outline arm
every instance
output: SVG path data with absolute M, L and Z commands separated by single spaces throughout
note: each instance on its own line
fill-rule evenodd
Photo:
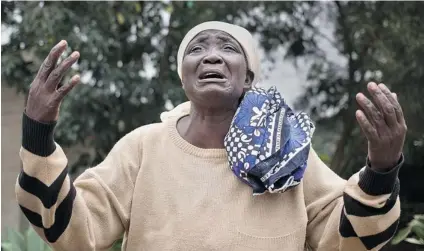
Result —
M 368 164 L 346 182 L 338 176 L 322 162 L 315 152 L 311 149 L 304 181 L 304 191 L 308 217 L 307 236 L 308 245 L 314 250 L 338 250 L 343 251 L 380 250 L 392 237 L 396 230 L 400 214 L 400 204 L 398 196 L 399 188 L 399 181 L 396 176 L 402 163 L 385 173 L 375 172 Z
M 140 154 L 138 144 L 140 139 L 137 130 L 126 135 L 115 145 L 104 161 L 94 168 L 88 169 L 72 184 L 68 174 L 66 157 L 60 146 L 53 141 L 53 132 L 55 124 L 44 124 L 31 119 L 24 114 L 23 119 L 23 135 L 20 156 L 23 163 L 23 167 L 16 184 L 16 195 L 20 208 L 36 231 L 55 250 L 108 250 L 113 244 L 129 227 L 130 208 L 134 185 L 134 180 L 138 171 Z
M 308 162 L 310 166 L 306 172 L 307 179 L 304 183 L 305 191 L 305 199 L 309 221 L 307 229 L 308 233 L 308 242 L 311 247 L 317 250 L 338 250 L 343 251 L 352 250 L 379 250 L 392 238 L 397 229 L 400 213 L 398 172 L 403 162 L 402 150 L 407 128 L 401 107 L 395 94 L 390 91 L 384 84 L 377 84 L 370 82 L 367 88 L 373 99 L 375 104 L 361 93 L 357 94 L 356 98 L 361 110 L 356 110 L 356 118 L 364 134 L 368 140 L 368 156 L 366 166 L 353 176 L 345 183 L 322 162 L 312 149 Z

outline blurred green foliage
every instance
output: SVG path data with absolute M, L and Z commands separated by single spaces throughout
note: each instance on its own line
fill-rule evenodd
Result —
M 393 238 L 392 242 L 393 244 L 397 244 L 404 240 L 410 243 L 422 246 L 424 246 L 424 215 L 416 215 L 412 221 L 404 228 L 400 230 L 395 238 Z
M 28 227 L 25 231 L 20 232 L 12 229 L 8 229 L 7 238 L 1 241 L 1 250 L 4 251 L 52 251 L 52 249 L 48 246 L 44 240 L 42 240 L 32 227 Z M 117 251 L 121 250 L 122 243 L 122 239 L 118 240 L 109 251 Z
M 31 227 L 22 232 L 17 231 L 9 229 L 7 234 L 7 238 L 1 242 L 1 250 L 6 251 L 53 251 L 37 234 L 32 227 Z

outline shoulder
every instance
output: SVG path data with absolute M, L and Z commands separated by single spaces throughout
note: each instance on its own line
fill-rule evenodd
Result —
M 115 155 L 115 157 L 119 156 L 119 159 L 124 159 L 128 160 L 133 159 L 139 159 L 144 149 L 146 149 L 150 146 L 154 145 L 155 139 L 157 140 L 167 134 L 166 130 L 166 126 L 162 123 L 154 123 L 151 124 L 140 126 L 134 129 L 127 133 L 118 140 L 113 146 L 108 155 L 107 159 L 113 159 Z
M 312 146 L 309 152 L 308 160 L 307 161 L 307 165 L 304 176 L 305 182 L 308 182 L 312 184 L 319 185 L 327 184 L 331 186 L 337 186 L 339 185 L 344 186 L 346 181 L 336 174 L 333 170 L 329 168 L 319 156 Z
M 130 140 L 142 140 L 150 136 L 156 136 L 164 134 L 166 131 L 166 123 L 162 122 L 158 123 L 155 123 L 143 125 L 133 129 L 123 136 L 121 139 Z
M 141 126 L 138 127 L 129 132 L 122 137 L 119 141 L 120 142 L 141 145 L 146 141 L 157 140 L 163 137 L 166 137 L 167 133 L 167 127 L 166 123 L 162 122 L 158 123 L 154 123 Z

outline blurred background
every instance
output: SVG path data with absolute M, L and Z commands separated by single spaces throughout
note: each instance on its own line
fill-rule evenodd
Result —
M 314 147 L 326 163 L 343 178 L 347 178 L 364 166 L 367 150 L 367 143 L 356 122 L 354 114 L 357 107 L 354 98 L 357 92 L 365 92 L 367 81 L 385 82 L 398 96 L 407 120 L 408 132 L 404 150 L 407 161 L 400 172 L 402 209 L 402 216 L 396 239 L 383 250 L 424 250 L 424 245 L 424 101 L 424 2 L 333 2 L 230 2 L 167 1 L 97 2 L 23 2 L 1 1 L 1 125 L 2 131 L 1 154 L 2 242 L 3 250 L 9 250 L 13 242 L 21 242 L 20 250 L 33 250 L 29 243 L 38 241 L 20 212 L 14 196 L 14 186 L 21 165 L 19 157 L 21 118 L 28 89 L 40 65 L 52 47 L 62 39 L 68 40 L 68 54 L 77 49 L 81 54 L 81 58 L 64 81 L 77 72 L 82 75 L 82 83 L 74 89 L 61 106 L 61 114 L 55 136 L 56 141 L 64 147 L 70 161 L 72 174 L 74 178 L 85 169 L 99 163 L 122 136 L 133 129 L 142 125 L 159 121 L 159 114 L 186 100 L 176 69 L 176 56 L 179 44 L 186 32 L 198 23 L 211 20 L 225 21 L 243 26 L 253 33 L 261 50 L 263 78 L 261 85 L 265 87 L 277 86 L 294 110 L 310 112 L 317 125 L 314 141 Z

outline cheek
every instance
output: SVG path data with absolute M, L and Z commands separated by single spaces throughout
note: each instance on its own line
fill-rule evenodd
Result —
M 196 70 L 197 60 L 194 58 L 188 56 L 183 60 L 182 65 L 182 75 L 186 78 L 193 75 L 193 72 L 194 74 Z
M 189 74 L 189 69 L 185 60 L 184 60 L 181 66 L 181 74 L 182 82 L 185 82 L 188 76 L 189 76 L 188 72 Z
M 232 70 L 233 73 L 235 78 L 240 79 L 240 81 L 244 82 L 246 77 L 247 71 L 247 65 L 244 58 L 238 58 L 238 59 L 233 61 L 232 64 L 233 65 Z
M 181 75 L 182 88 L 187 91 L 188 91 L 193 88 L 193 84 L 196 80 L 195 81 L 196 73 L 196 61 L 194 58 L 190 57 L 186 57 L 183 61 L 181 67 L 182 74 Z

